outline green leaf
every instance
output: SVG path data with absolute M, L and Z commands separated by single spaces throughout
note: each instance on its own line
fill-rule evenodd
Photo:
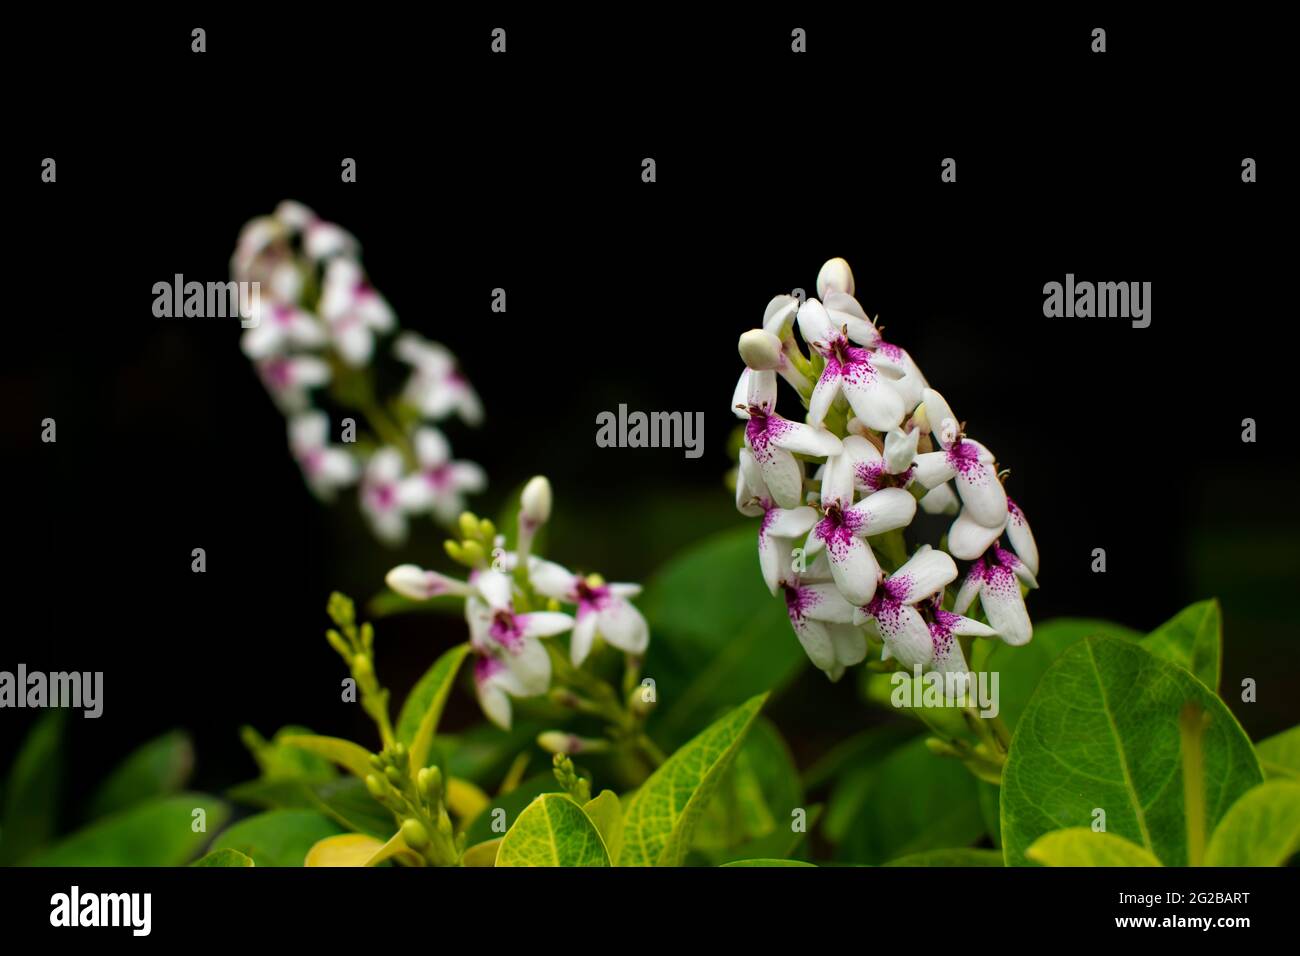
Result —
M 1029 860 L 1046 866 L 1065 867 L 1158 867 L 1162 864 L 1150 851 L 1116 834 L 1104 831 L 1093 831 L 1090 827 L 1080 826 L 1053 831 L 1038 838 L 1026 851 L 1025 855 Z
M 1113 638 L 1089 637 L 1069 648 L 1043 676 L 1018 725 L 1003 774 L 1001 805 L 1003 847 L 1008 865 L 1024 865 L 1026 850 L 1040 837 L 1055 830 L 1092 825 L 1095 810 L 1105 811 L 1106 830 L 1140 845 L 1168 866 L 1187 865 L 1198 835 L 1207 834 L 1239 796 L 1263 779 L 1251 746 L 1232 714 L 1204 684 L 1182 669 L 1157 658 L 1138 644 Z M 1207 723 L 1201 731 L 1186 734 L 1179 717 L 1189 708 L 1196 710 Z M 1184 814 L 1185 799 L 1192 801 L 1193 814 Z M 1193 774 L 1184 781 L 1184 762 Z
M 999 785 L 982 780 L 977 783 L 977 793 L 980 805 L 981 817 L 984 823 L 986 833 L 996 849 L 1001 850 L 1000 801 L 1001 789 Z
M 977 671 L 997 672 L 999 676 L 998 697 L 1000 707 L 999 715 L 1009 729 L 1013 730 L 1046 669 L 1069 648 L 1087 636 L 1107 636 L 1136 642 L 1143 637 L 1140 633 L 1122 625 L 1100 619 L 1058 618 L 1035 623 L 1032 642 L 1015 648 L 1000 641 L 977 641 L 972 664 Z
M 9 773 L 0 832 L 0 865 L 13 865 L 46 843 L 55 833 L 57 812 L 64 765 L 62 746 L 65 718 L 63 710 L 51 710 L 40 717 L 29 732 L 21 747 Z
M 1220 676 L 1222 633 L 1221 611 L 1217 600 L 1211 599 L 1191 605 L 1139 641 L 1145 648 L 1157 656 L 1187 669 L 1213 691 L 1217 691 Z
M 286 746 L 298 748 L 337 763 L 362 780 L 375 771 L 370 763 L 371 753 L 359 745 L 341 738 L 313 735 L 286 735 L 279 741 Z
M 435 735 L 434 749 L 445 757 L 444 773 L 449 776 L 474 782 L 484 786 L 495 785 L 515 757 L 522 751 L 538 752 L 535 741 L 538 734 L 551 726 L 537 721 L 516 720 L 509 731 L 504 731 L 494 725 L 482 723 L 456 735 Z
M 874 865 L 928 850 L 968 846 L 976 841 L 983 832 L 975 779 L 959 761 L 931 754 L 924 739 L 917 738 L 898 747 L 879 762 L 845 778 L 832 794 L 826 829 L 830 832 L 843 827 L 836 859 Z M 840 818 L 832 827 L 831 813 Z
M 623 810 L 618 797 L 613 791 L 604 790 L 597 796 L 589 801 L 582 807 L 600 834 L 611 860 L 617 860 L 621 851 L 623 831 Z
M 611 865 L 607 850 L 596 827 L 580 806 L 564 794 L 543 794 L 535 799 L 518 818 L 503 838 L 496 857 L 496 867 L 578 866 L 607 867 Z
M 1235 802 L 1218 824 L 1208 846 L 1205 862 L 1207 866 L 1282 866 L 1300 850 L 1300 783 L 1288 780 L 1272 780 L 1254 787 Z
M 305 785 L 310 806 L 349 830 L 386 840 L 392 833 L 396 825 L 392 813 L 379 804 L 372 798 L 363 782 L 353 777 Z
M 498 838 L 471 846 L 462 855 L 461 863 L 462 867 L 494 867 L 502 838 Z
M 255 865 L 252 859 L 236 850 L 224 849 L 211 852 L 188 866 L 193 867 L 251 867 Z
M 836 745 L 803 772 L 802 785 L 805 791 L 812 792 L 838 779 L 846 773 L 874 763 L 885 756 L 899 745 L 917 734 L 918 728 L 909 722 L 896 722 L 866 729 Z
M 149 799 L 174 793 L 184 788 L 192 773 L 194 762 L 194 749 L 189 735 L 180 730 L 174 730 L 144 744 L 131 753 L 100 785 L 90 803 L 89 818 L 95 818 L 112 814 Z
M 472 846 L 502 836 L 529 804 L 540 794 L 559 792 L 559 787 L 553 772 L 547 771 L 526 779 L 507 794 L 492 797 L 489 806 L 470 822 L 466 830 L 466 845 Z M 494 823 L 501 828 L 494 831 Z
M 103 818 L 72 834 L 29 861 L 33 866 L 180 866 L 192 859 L 209 839 L 210 833 L 223 825 L 229 813 L 225 804 L 214 797 L 202 794 L 190 793 L 165 797 L 139 804 L 111 816 Z M 205 811 L 206 831 L 194 832 L 196 808 Z
M 816 868 L 814 864 L 799 860 L 773 859 L 747 859 L 730 861 L 719 865 L 726 867 L 807 867 Z
M 308 728 L 289 724 L 275 733 L 271 741 L 266 740 L 251 726 L 243 726 L 240 731 L 241 739 L 257 763 L 263 779 L 323 780 L 337 776 L 337 772 L 329 760 L 298 748 L 285 745 L 284 738 L 292 736 L 313 736 Z
M 752 698 L 714 723 L 670 756 L 631 797 L 626 806 L 623 849 L 618 865 L 631 866 L 679 866 L 690 846 L 700 816 L 734 759 L 767 695 L 761 694 Z
M 998 867 L 1004 866 L 1001 852 L 994 850 L 967 848 L 950 848 L 925 851 L 900 857 L 889 861 L 883 865 L 890 867 Z
M 212 849 L 234 849 L 248 856 L 260 867 L 302 867 L 307 854 L 316 843 L 325 838 L 343 832 L 339 826 L 318 812 L 309 810 L 274 810 L 252 816 L 233 825 L 220 834 L 213 843 Z
M 749 524 L 710 538 L 667 563 L 649 582 L 639 604 L 649 621 L 653 636 L 644 673 L 654 676 L 659 704 L 654 737 L 670 745 L 685 740 L 695 729 L 755 694 L 784 687 L 807 663 L 807 658 L 794 635 L 782 603 L 768 594 L 759 568 L 754 525 Z
M 441 655 L 419 681 L 408 696 L 401 710 L 396 730 L 397 739 L 409 747 L 411 768 L 416 771 L 428 766 L 429 754 L 439 720 L 461 664 L 469 648 L 467 643 L 452 648 Z
M 1261 741 L 1255 745 L 1255 749 L 1266 776 L 1271 779 L 1300 779 L 1300 725 Z

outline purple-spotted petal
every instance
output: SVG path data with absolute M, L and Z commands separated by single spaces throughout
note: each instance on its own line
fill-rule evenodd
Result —
M 959 589 L 954 602 L 954 610 L 960 614 L 964 614 L 971 605 L 977 596 L 979 596 L 985 570 L 985 564 L 984 560 L 978 560 L 972 565 Z
M 1008 511 L 1007 534 L 1010 544 L 1031 574 L 1037 575 L 1039 568 L 1039 552 L 1032 532 L 1023 512 L 1009 497 L 1007 503 Z
M 955 480 L 957 490 L 971 518 L 984 526 L 1002 528 L 1007 518 L 1006 494 L 993 465 L 978 460 L 978 451 L 971 442 L 959 441 L 948 450 L 949 462 L 957 473 Z
M 932 640 L 928 626 L 917 610 L 913 606 L 890 601 L 880 601 L 873 609 L 873 615 L 878 630 L 891 656 L 910 669 L 918 665 L 927 666 L 932 660 Z
M 953 556 L 962 560 L 975 560 L 985 553 L 1001 535 L 1003 527 L 987 527 L 974 520 L 967 509 L 963 509 L 950 528 L 948 538 L 948 548 Z
M 809 403 L 808 420 L 812 425 L 820 425 L 840 392 L 842 380 L 842 369 L 840 363 L 832 356 L 827 362 L 813 390 Z
M 945 552 L 927 546 L 922 547 L 892 575 L 887 580 L 885 587 L 892 598 L 900 603 L 913 604 L 942 590 L 957 577 L 957 568 L 951 557 Z
M 762 444 L 751 442 L 750 447 L 758 464 L 762 478 L 776 504 L 784 508 L 796 508 L 802 503 L 803 491 L 803 471 L 801 463 L 796 460 L 790 452 L 769 442 Z
M 849 603 L 859 605 L 869 602 L 875 593 L 880 575 L 880 568 L 869 545 L 851 532 L 846 533 L 842 528 L 832 531 L 826 544 L 832 578 L 837 588 Z
M 980 588 L 981 605 L 990 625 L 1007 644 L 1018 646 L 1028 643 L 1032 636 L 1032 625 L 1021 593 L 1019 580 L 1011 568 L 989 562 L 985 568 Z
M 901 425 L 905 412 L 903 398 L 890 382 L 882 376 L 865 350 L 851 348 L 846 351 L 855 359 L 845 364 L 840 387 L 857 417 L 869 427 L 879 431 L 888 431 Z M 828 369 L 834 359 L 828 359 L 827 364 Z
M 828 623 L 853 624 L 856 607 L 848 602 L 833 583 L 804 584 L 799 587 L 799 601 L 803 615 Z

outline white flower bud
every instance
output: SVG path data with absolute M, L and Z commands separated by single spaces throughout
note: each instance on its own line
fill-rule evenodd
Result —
M 401 595 L 416 600 L 423 600 L 429 597 L 426 572 L 418 566 L 413 564 L 404 564 L 393 568 L 386 575 L 385 582 L 392 590 Z
M 740 355 L 748 368 L 756 370 L 769 370 L 777 368 L 780 363 L 782 352 L 781 340 L 775 335 L 762 329 L 751 329 L 741 335 L 738 345 Z
M 548 479 L 543 476 L 535 476 L 525 486 L 522 493 L 520 517 L 536 528 L 548 521 L 552 507 L 552 491 Z
M 828 292 L 840 292 L 852 296 L 855 292 L 855 287 L 853 275 L 848 263 L 845 259 L 837 257 L 827 261 L 820 269 L 817 279 L 817 290 L 819 298 L 824 300 Z

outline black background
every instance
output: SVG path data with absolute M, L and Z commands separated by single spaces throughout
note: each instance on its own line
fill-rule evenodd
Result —
M 399 560 L 440 563 L 432 527 L 394 553 L 375 544 L 349 504 L 327 511 L 310 499 L 286 450 L 283 425 L 241 353 L 233 322 L 152 317 L 153 282 L 222 279 L 241 223 L 293 197 L 359 236 L 370 276 L 407 325 L 451 346 L 487 403 L 484 429 L 449 429 L 457 453 L 487 466 L 492 490 L 474 505 L 489 515 L 529 475 L 545 471 L 557 489 L 556 558 L 598 566 L 611 579 L 644 580 L 664 557 L 708 531 L 735 523 L 723 484 L 738 333 L 759 323 L 768 298 L 797 286 L 810 290 L 826 257 L 850 260 L 861 300 L 1010 469 L 1009 491 L 1030 516 L 1044 559 L 1032 614 L 1107 617 L 1148 629 L 1206 592 L 1207 567 L 1230 570 L 1224 688 L 1257 678 L 1262 702 L 1234 708 L 1255 738 L 1295 723 L 1291 597 L 1296 571 L 1289 300 L 1291 204 L 1282 194 L 1279 32 L 1257 21 L 1128 24 L 1111 15 L 849 18 L 831 11 L 758 16 L 740 6 L 728 13 L 448 17 L 408 14 L 373 23 L 311 7 L 282 22 L 257 14 L 33 25 L 11 36 L 27 67 L 10 66 L 15 97 L 5 158 L 11 238 L 2 385 L 6 568 L 2 668 L 105 670 L 105 717 L 72 723 L 73 777 L 87 787 L 134 745 L 176 724 L 197 735 L 200 788 L 216 789 L 254 773 L 235 730 L 300 722 L 323 732 L 364 735 L 359 716 L 337 701 L 341 667 L 322 640 L 324 598 L 333 587 L 367 598 Z M 595 448 L 595 414 L 624 402 L 634 409 L 706 412 L 705 455 Z M 1070 273 L 1089 281 L 1151 281 L 1153 324 L 1043 318 L 1042 285 Z M 399 697 L 438 650 L 462 638 L 455 622 L 409 619 L 385 625 L 381 662 Z M 642 508 L 692 515 L 649 540 L 619 533 Z M 0 765 L 11 757 L 32 713 L 0 715 Z M 1109 27 L 1107 54 L 1088 52 L 1092 25 Z M 489 30 L 507 26 L 509 54 L 489 53 Z M 809 30 L 809 54 L 789 53 L 791 27 Z M 208 53 L 191 54 L 189 30 L 206 26 Z M 1242 157 L 1258 159 L 1260 183 L 1241 183 Z M 58 420 L 58 444 L 39 442 L 43 417 Z M 42 157 L 58 160 L 58 183 L 40 183 Z M 191 548 L 207 549 L 208 573 L 190 573 Z M 939 162 L 957 158 L 958 183 L 940 183 Z M 358 183 L 340 183 L 342 157 L 357 159 Z M 1242 418 L 1258 420 L 1258 444 L 1240 442 Z M 508 313 L 490 312 L 491 289 L 507 288 Z M 1107 549 L 1108 573 L 1090 573 L 1092 548 Z M 796 727 L 820 724 L 819 713 L 784 714 Z M 645 156 L 657 159 L 657 183 L 640 181 Z M 476 717 L 465 700 L 452 721 Z

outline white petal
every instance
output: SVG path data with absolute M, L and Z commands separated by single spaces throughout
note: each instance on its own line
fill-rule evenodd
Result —
M 1035 539 L 1023 511 L 1008 497 L 1008 519 L 1006 531 L 1010 544 L 1030 573 L 1036 576 L 1039 569 L 1039 554 Z
M 916 457 L 920 431 L 914 428 L 906 433 L 900 429 L 895 429 L 886 434 L 884 456 L 887 470 L 891 474 L 899 474 L 905 471 L 913 462 Z
M 932 642 L 929 628 L 917 610 L 910 605 L 890 603 L 878 610 L 875 619 L 878 630 L 892 656 L 910 670 L 916 665 L 927 666 L 932 660 Z
M 972 566 L 959 589 L 954 602 L 954 611 L 959 614 L 964 614 L 971 605 L 980 592 L 984 569 L 983 561 Z
M 765 510 L 762 502 L 770 499 L 770 494 L 764 482 L 758 465 L 748 447 L 739 450 L 736 489 L 736 504 L 738 512 L 750 517 L 756 517 L 764 514 Z
M 1019 581 L 1011 569 L 991 564 L 986 568 L 980 590 L 981 605 L 990 625 L 1007 644 L 1018 646 L 1029 642 L 1032 636 L 1032 625 L 1021 594 Z
M 755 453 L 755 458 L 758 463 L 763 480 L 770 492 L 773 500 L 782 508 L 794 508 L 802 505 L 803 491 L 803 466 L 786 450 L 769 441 L 764 454 Z
M 843 328 L 851 341 L 865 347 L 874 347 L 880 342 L 881 336 L 879 331 L 853 296 L 841 293 L 832 293 L 822 300 L 833 328 L 838 329 Z
M 777 385 L 775 372 L 770 370 L 757 371 L 752 369 L 747 382 L 748 390 L 746 401 L 747 405 L 770 410 L 775 408 L 777 397 Z
M 879 566 L 870 547 L 861 539 L 852 535 L 836 536 L 826 543 L 832 577 L 836 586 L 849 603 L 859 605 L 868 603 L 875 593 L 880 575 Z
M 853 506 L 851 510 L 862 516 L 864 520 L 858 534 L 868 536 L 882 533 L 904 527 L 910 524 L 916 512 L 916 499 L 908 492 L 899 488 L 886 488 L 872 494 Z
M 539 640 L 526 639 L 521 642 L 516 650 L 506 653 L 502 659 L 507 666 L 497 679 L 501 686 L 514 696 L 519 697 L 535 696 L 546 692 L 550 686 L 551 667 L 549 654 Z
M 846 600 L 836 585 L 828 583 L 809 585 L 802 585 L 800 589 L 800 609 L 804 615 L 827 623 L 854 624 L 857 608 Z
M 435 428 L 429 427 L 422 427 L 417 430 L 414 439 L 416 456 L 421 466 L 425 468 L 436 468 L 446 463 L 450 458 L 450 445 L 442 432 Z
M 1005 491 L 992 465 L 981 463 L 972 463 L 957 473 L 955 480 L 956 488 L 971 518 L 984 526 L 1002 528 L 1007 520 L 1007 508 Z
M 791 421 L 774 415 L 769 418 L 768 436 L 771 443 L 790 452 L 819 457 L 838 455 L 842 450 L 842 442 L 838 437 L 826 429 Z
M 929 490 L 920 500 L 920 506 L 928 514 L 936 515 L 941 514 L 956 514 L 960 506 L 960 502 L 951 485 L 945 482 L 937 485 Z
M 836 655 L 827 624 L 804 617 L 792 617 L 791 622 L 796 635 L 812 663 L 821 670 L 828 671 L 836 666 Z
M 843 667 L 853 666 L 863 661 L 867 653 L 867 642 L 865 636 L 860 628 L 844 624 L 831 624 L 827 627 L 834 647 L 837 664 Z
M 590 610 L 585 610 L 578 615 L 570 640 L 570 654 L 572 663 L 576 666 L 581 666 L 591 651 L 596 632 L 597 620 L 597 612 Z
M 983 623 L 964 616 L 957 615 L 956 620 L 949 622 L 951 631 L 954 635 L 987 638 L 996 636 L 996 630 Z
M 823 298 L 832 293 L 843 293 L 851 296 L 855 291 L 854 278 L 850 267 L 846 260 L 841 257 L 837 257 L 826 261 L 819 270 L 816 286 L 818 295 Z
M 574 624 L 574 620 L 570 615 L 556 612 L 531 612 L 517 616 L 524 636 L 528 638 L 547 638 L 570 630 Z
M 941 443 L 941 430 L 944 420 L 949 419 L 957 420 L 948 403 L 940 393 L 932 389 L 925 389 L 922 394 L 922 401 L 925 407 L 925 416 L 936 441 Z
M 803 506 L 793 509 L 785 509 L 775 508 L 768 512 L 764 530 L 767 535 L 782 538 L 794 538 L 807 534 L 818 520 L 817 512 L 810 506 Z
M 964 508 L 950 528 L 948 536 L 948 548 L 953 556 L 962 560 L 974 560 L 982 556 L 1000 536 L 1003 529 L 999 527 L 987 527 L 974 520 Z
M 599 611 L 597 621 L 599 633 L 608 644 L 629 654 L 640 655 L 647 649 L 649 638 L 648 625 L 644 617 L 636 607 L 624 600 L 617 599 L 612 601 Z
M 855 468 L 854 463 L 846 452 L 828 458 L 822 471 L 821 498 L 821 506 L 826 509 L 833 505 L 846 508 L 852 504 L 855 485 Z
M 791 295 L 776 295 L 768 304 L 765 310 L 762 328 L 784 340 L 788 337 L 796 316 L 799 305 L 798 299 Z
M 841 390 L 842 378 L 840 367 L 836 361 L 826 365 L 814 388 L 809 402 L 808 421 L 814 425 L 821 425 Z
M 470 593 L 466 584 L 434 571 L 427 571 L 414 564 L 404 564 L 391 569 L 385 577 L 386 584 L 394 591 L 413 600 L 425 600 L 438 595 L 445 594 L 464 595 Z
M 895 599 L 904 603 L 914 604 L 918 601 L 940 591 L 957 578 L 958 571 L 950 555 L 924 545 L 889 578 L 891 584 L 890 593 Z
M 470 583 L 493 610 L 502 610 L 510 607 L 513 594 L 511 579 L 504 572 L 489 568 L 490 569 L 476 571 L 471 575 Z
M 936 451 L 917 455 L 914 464 L 915 469 L 914 478 L 927 488 L 932 490 L 944 484 L 955 476 L 956 472 L 949 460 L 947 452 L 943 451 Z
M 290 419 L 288 426 L 290 444 L 296 456 L 325 445 L 328 437 L 329 421 L 324 412 L 312 411 L 296 415 Z
M 574 598 L 573 594 L 577 580 L 576 576 L 566 568 L 556 563 L 533 557 L 529 562 L 529 580 L 535 590 L 542 595 L 559 600 L 572 602 Z
M 495 724 L 505 730 L 509 730 L 511 726 L 512 710 L 510 701 L 504 690 L 492 679 L 482 681 L 476 681 L 476 696 L 485 715 Z
M 809 299 L 798 309 L 797 318 L 800 332 L 805 342 L 812 346 L 816 343 L 826 343 L 836 331 L 833 326 L 825 308 L 817 299 Z
M 888 431 L 901 425 L 905 412 L 904 404 L 901 394 L 875 369 L 868 370 L 865 363 L 852 363 L 846 371 L 840 385 L 854 412 L 869 427 L 878 431 Z
M 745 419 L 749 417 L 747 410 L 750 385 L 749 379 L 751 374 L 751 369 L 745 368 L 738 379 L 732 398 L 732 411 L 738 418 Z

